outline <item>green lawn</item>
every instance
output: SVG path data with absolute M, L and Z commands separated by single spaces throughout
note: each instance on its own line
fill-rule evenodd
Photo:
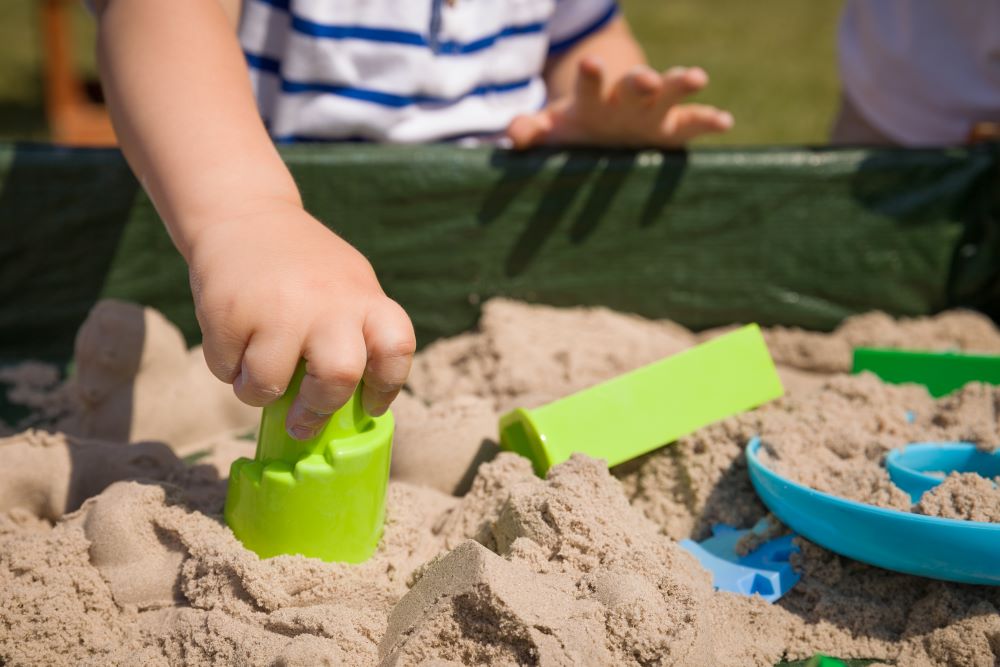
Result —
M 732 111 L 737 121 L 733 131 L 724 136 L 705 140 L 701 143 L 724 144 L 777 143 L 781 144 L 824 143 L 837 106 L 838 86 L 835 58 L 835 36 L 841 0 L 767 0 L 759 3 L 742 0 L 621 0 L 627 18 L 654 66 L 664 68 L 673 65 L 700 65 L 708 71 L 712 83 L 699 99 Z
M 836 106 L 837 90 L 834 37 L 841 0 L 769 0 L 760 3 L 743 0 L 621 0 L 626 15 L 654 65 L 663 68 L 673 65 L 700 65 L 708 71 L 713 82 L 700 99 L 733 111 L 737 127 L 725 136 L 701 140 L 705 144 L 782 144 L 823 143 Z M 35 0 L 3 0 L 0 10 L 0 139 L 45 139 L 40 72 L 40 38 Z M 93 72 L 93 21 L 80 8 L 76 23 L 76 33 L 83 70 Z

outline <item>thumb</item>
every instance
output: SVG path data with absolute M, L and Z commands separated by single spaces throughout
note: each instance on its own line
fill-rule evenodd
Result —
M 529 114 L 521 114 L 515 117 L 507 127 L 506 135 L 511 141 L 515 150 L 523 150 L 543 144 L 551 132 L 553 124 L 551 114 L 547 108 L 537 112 Z

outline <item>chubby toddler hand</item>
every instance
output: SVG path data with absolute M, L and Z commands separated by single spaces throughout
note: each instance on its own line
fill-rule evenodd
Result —
M 617 80 L 610 80 L 600 59 L 592 56 L 583 58 L 579 63 L 574 93 L 554 101 L 541 111 L 516 117 L 508 127 L 507 134 L 515 148 L 522 149 L 544 144 L 611 146 L 632 148 L 649 147 L 669 148 L 681 146 L 699 135 L 728 131 L 733 125 L 733 117 L 729 113 L 708 105 L 681 103 L 684 98 L 704 88 L 708 82 L 708 75 L 700 68 L 676 67 L 661 73 L 645 65 L 637 66 Z
M 342 407 L 363 380 L 362 404 L 373 417 L 384 413 L 406 380 L 416 345 L 412 325 L 403 309 L 384 294 L 368 261 L 356 250 L 292 202 L 276 201 L 257 206 L 252 211 L 205 226 L 193 241 L 189 258 L 191 282 L 208 366 L 219 379 L 232 384 L 237 397 L 252 406 L 264 406 L 282 396 L 301 357 L 306 361 L 306 375 L 287 417 L 286 430 L 298 440 L 314 436 L 337 408 Z

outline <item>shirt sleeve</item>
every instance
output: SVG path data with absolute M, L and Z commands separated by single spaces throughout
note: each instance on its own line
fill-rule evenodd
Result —
M 554 55 L 567 50 L 583 39 L 605 27 L 619 12 L 616 0 L 557 0 L 556 7 L 548 26 L 550 44 L 549 55 Z

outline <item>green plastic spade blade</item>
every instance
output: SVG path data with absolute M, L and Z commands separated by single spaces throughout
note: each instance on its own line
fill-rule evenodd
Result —
M 1000 383 L 1000 356 L 946 352 L 935 352 L 859 347 L 854 350 L 852 373 L 870 371 L 886 382 L 893 383 L 915 383 L 925 385 L 932 396 L 937 397 L 946 395 L 970 382 L 977 381 L 996 385 Z
M 569 459 L 574 452 L 605 459 L 612 466 L 628 461 L 707 425 L 755 407 L 783 395 L 783 388 L 759 328 L 755 325 L 749 325 L 695 347 L 536 409 L 517 409 L 503 416 L 499 422 L 501 446 L 530 458 L 537 474 L 544 476 L 550 467 Z
M 300 367 L 283 397 L 264 409 L 255 459 L 240 458 L 232 464 L 224 515 L 228 525 L 246 547 L 264 558 L 284 554 L 298 554 L 330 561 L 363 562 L 374 552 L 382 535 L 386 489 L 388 485 L 393 419 L 390 413 L 377 418 L 370 417 L 362 410 L 359 392 L 333 415 L 325 428 L 315 438 L 298 442 L 286 433 L 284 424 L 288 409 L 298 392 L 304 370 Z

